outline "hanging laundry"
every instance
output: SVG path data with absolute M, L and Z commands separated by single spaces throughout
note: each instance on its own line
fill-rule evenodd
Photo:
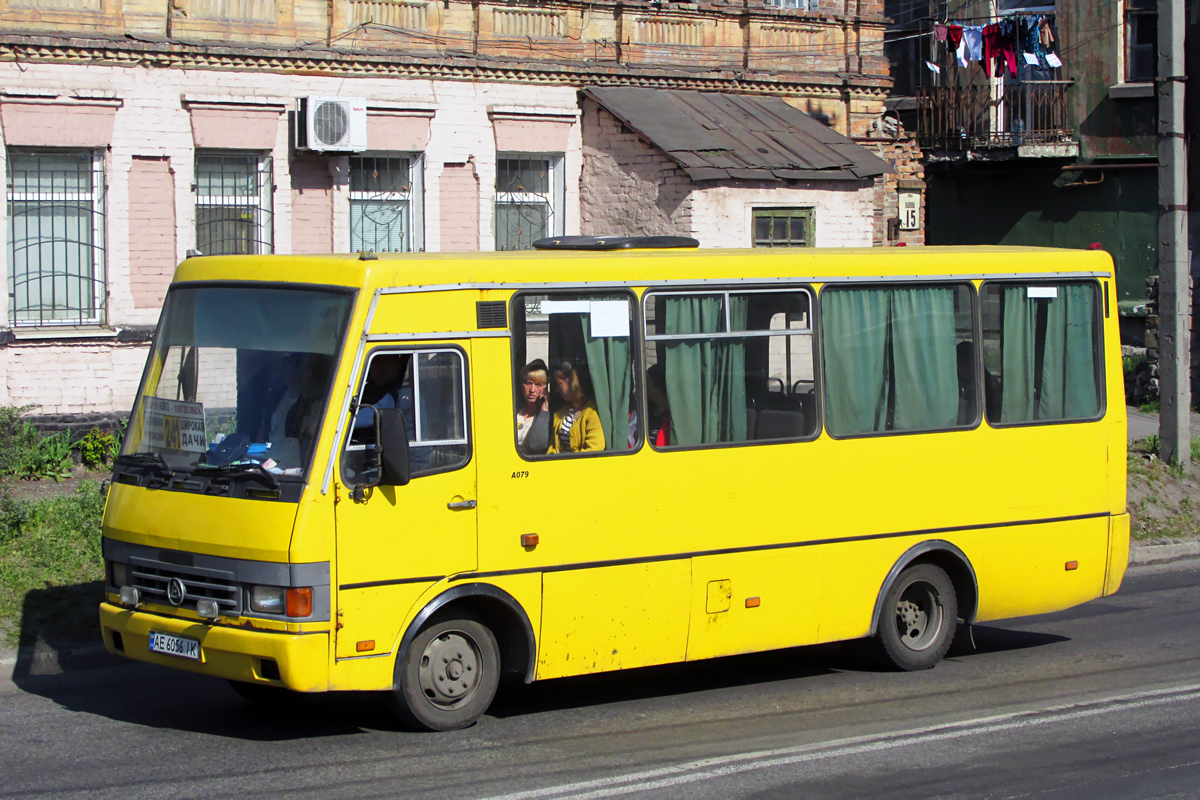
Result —
M 983 43 L 982 28 L 978 26 L 964 26 L 963 31 L 963 39 L 966 46 L 966 57 L 969 62 L 977 62 L 981 60 L 983 56 Z
M 938 42 L 945 42 L 947 39 L 947 25 L 942 23 L 936 23 L 934 26 L 934 40 Z
M 1051 45 L 1055 42 L 1055 38 L 1048 21 L 1045 17 L 1041 17 L 1039 27 L 1039 45 L 1049 51 Z
M 985 71 L 991 77 L 1002 77 L 1006 65 L 1012 77 L 1016 77 L 1017 71 L 1016 53 L 1011 32 L 1013 27 L 1005 23 L 997 23 L 983 27 L 983 40 Z
M 963 35 L 963 27 L 955 25 L 948 25 L 946 32 L 946 39 L 949 49 L 957 51 L 961 43 Z

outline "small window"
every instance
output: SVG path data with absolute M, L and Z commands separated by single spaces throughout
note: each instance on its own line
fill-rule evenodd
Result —
M 358 399 L 359 404 L 399 409 L 403 415 L 409 439 L 409 458 L 412 478 L 462 468 L 471 459 L 466 420 L 466 382 L 463 355 L 457 349 L 409 351 L 377 351 L 371 354 Z M 349 481 L 362 470 L 362 453 L 353 446 L 369 443 L 370 434 L 363 431 L 366 414 L 360 414 L 350 432 L 343 472 Z
M 964 284 L 865 287 L 827 287 L 821 294 L 826 429 L 835 437 L 900 432 L 933 431 L 974 426 L 977 420 L 977 382 L 970 288 Z
M 420 251 L 424 249 L 422 214 L 422 160 L 418 154 L 380 154 L 350 157 L 350 251 L 399 252 Z
M 196 157 L 196 181 L 194 188 L 196 207 L 196 248 L 205 255 L 268 254 L 273 252 L 272 197 L 273 193 L 272 160 L 269 156 L 226 152 L 222 153 L 198 153 Z
M 988 421 L 996 425 L 1095 419 L 1102 411 L 1102 377 L 1099 292 L 1095 281 L 1072 282 L 1006 283 L 989 282 L 984 286 L 982 298 L 984 376 Z
M 753 210 L 754 238 L 753 243 L 754 247 L 799 247 L 812 246 L 813 210 L 804 208 L 762 208 Z
M 692 447 L 760 441 L 790 441 L 814 436 L 818 429 L 814 373 L 811 296 L 807 290 L 765 291 L 651 292 L 645 299 L 646 337 L 646 424 L 636 433 L 655 447 Z
M 497 251 L 529 250 L 537 239 L 564 234 L 565 177 L 562 166 L 563 158 L 561 154 L 536 155 L 528 154 L 500 154 L 497 161 L 495 212 L 495 247 Z
M 1156 73 L 1157 45 L 1157 14 L 1158 0 L 1125 0 L 1124 18 L 1125 66 L 1125 82 L 1133 83 L 1150 82 L 1154 80 Z
M 630 295 L 622 293 L 518 294 L 512 312 L 514 354 L 515 431 L 518 450 L 525 456 L 628 451 L 633 403 L 634 354 L 631 343 L 633 302 Z
M 96 324 L 103 321 L 105 290 L 104 170 L 101 156 L 91 151 L 29 151 L 13 149 L 8 152 L 8 244 L 9 320 L 16 325 Z

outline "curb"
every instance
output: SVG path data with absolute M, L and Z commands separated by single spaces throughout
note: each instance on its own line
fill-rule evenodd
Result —
M 1200 556 L 1200 541 L 1180 541 L 1158 544 L 1135 545 L 1131 547 L 1129 561 L 1129 565 L 1136 565 L 1166 562 Z

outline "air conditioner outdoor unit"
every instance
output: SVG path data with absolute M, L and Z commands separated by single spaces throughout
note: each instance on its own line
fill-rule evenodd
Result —
M 296 142 L 298 148 L 314 151 L 337 152 L 361 152 L 367 150 L 366 102 L 364 98 L 326 97 L 303 97 L 298 100 L 296 119 L 297 123 Z

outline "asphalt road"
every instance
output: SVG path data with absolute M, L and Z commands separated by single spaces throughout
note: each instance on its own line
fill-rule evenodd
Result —
M 952 656 L 930 672 L 907 674 L 875 671 L 856 646 L 826 646 L 510 688 L 480 724 L 466 731 L 434 735 L 403 732 L 390 720 L 379 697 L 310 696 L 279 712 L 249 707 L 221 682 L 152 667 L 134 666 L 23 680 L 0 689 L 0 796 L 7 798 L 180 798 L 184 797 L 461 798 L 806 798 L 1196 798 L 1200 792 L 1200 571 L 1178 567 L 1128 576 L 1120 594 L 1061 614 L 976 626 L 976 651 Z

